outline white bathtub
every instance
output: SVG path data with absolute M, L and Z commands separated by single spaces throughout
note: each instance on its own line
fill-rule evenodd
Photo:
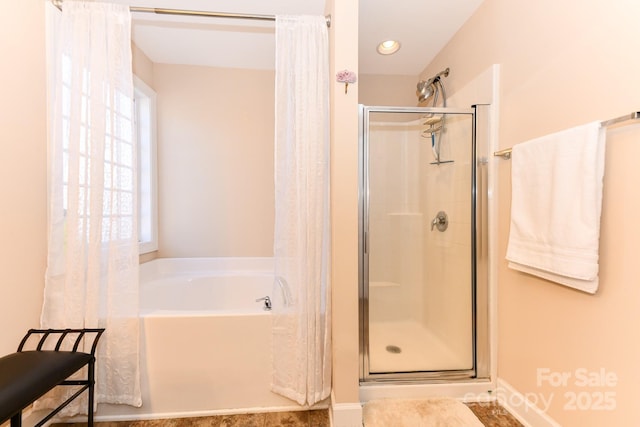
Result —
M 244 315 L 261 311 L 265 304 L 255 300 L 271 293 L 273 278 L 273 260 L 269 258 L 198 258 L 168 259 L 164 258 L 151 261 L 142 265 L 140 271 L 140 312 L 143 317 L 156 316 L 210 315 L 235 314 Z
M 270 391 L 271 371 L 271 314 L 263 309 L 265 303 L 254 300 L 271 294 L 273 263 L 271 258 L 198 258 L 194 259 L 158 259 L 141 265 L 140 275 L 141 313 L 143 325 L 141 351 L 141 382 L 143 404 L 141 408 L 101 404 L 96 415 L 98 420 L 170 418 L 222 414 L 303 409 L 294 402 Z

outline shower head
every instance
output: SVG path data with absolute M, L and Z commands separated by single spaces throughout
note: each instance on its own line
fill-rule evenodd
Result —
M 418 101 L 421 103 L 427 100 L 437 93 L 438 89 L 438 84 L 441 88 L 442 83 L 440 82 L 441 76 L 447 77 L 449 73 L 449 68 L 447 68 L 440 72 L 431 78 L 427 80 L 421 80 L 417 85 L 417 89 L 416 94 L 418 97 Z
M 432 78 L 427 81 L 422 81 L 418 83 L 417 88 L 417 92 L 418 100 L 420 103 L 424 102 L 430 98 L 436 93 L 437 89 L 435 82 Z

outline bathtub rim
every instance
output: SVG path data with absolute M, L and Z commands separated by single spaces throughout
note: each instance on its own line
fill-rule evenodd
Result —
M 166 258 L 155 258 L 139 265 L 139 281 L 144 282 L 164 277 L 184 274 L 190 276 L 194 274 L 209 273 L 215 272 L 219 275 L 242 275 L 265 274 L 274 274 L 274 257 L 268 257 L 168 257 Z
M 216 317 L 261 316 L 270 314 L 270 310 L 264 310 L 264 306 L 260 304 L 254 306 L 241 308 L 204 309 L 193 309 L 150 308 L 143 304 L 143 287 L 153 286 L 155 282 L 178 280 L 190 280 L 211 277 L 255 277 L 267 279 L 274 277 L 274 257 L 196 257 L 194 258 L 157 258 L 140 265 L 139 285 L 140 289 L 139 318 L 155 318 Z M 248 294 L 246 298 L 250 300 L 272 294 L 272 290 L 270 288 L 254 296 Z

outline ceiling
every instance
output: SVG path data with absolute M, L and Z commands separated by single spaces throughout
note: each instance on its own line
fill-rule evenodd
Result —
M 359 73 L 364 74 L 393 74 L 417 76 L 480 5 L 481 0 L 361 0 L 359 15 Z M 260 69 L 274 69 L 274 22 L 220 18 L 184 17 L 143 13 L 133 13 L 132 38 L 153 62 L 202 65 L 221 67 Z M 112 0 L 116 2 L 134 6 L 268 15 L 285 14 L 303 14 L 324 15 L 325 0 Z M 388 56 L 379 55 L 376 51 L 377 43 L 389 39 L 400 40 L 401 48 L 396 54 Z
M 359 19 L 359 72 L 369 74 L 393 74 L 418 76 L 431 61 L 481 4 L 482 0 L 360 0 Z M 402 46 L 394 55 L 379 55 L 376 50 L 378 44 L 386 40 L 398 40 Z

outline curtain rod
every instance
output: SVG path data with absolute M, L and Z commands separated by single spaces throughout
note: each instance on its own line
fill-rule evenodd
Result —
M 600 122 L 602 127 L 607 127 L 619 124 L 628 121 L 636 120 L 640 119 L 640 111 L 638 112 L 633 112 L 630 114 L 622 116 L 612 119 Z M 507 160 L 511 158 L 512 148 L 506 148 L 506 149 L 495 151 L 493 155 L 496 157 L 501 157 Z
M 275 21 L 276 15 L 246 14 L 219 12 L 214 12 L 190 10 L 159 8 L 129 6 L 130 12 L 150 13 L 168 15 L 193 16 L 223 18 L 243 19 L 269 21 Z M 63 0 L 51 0 L 54 6 L 61 10 L 62 10 L 62 6 Z M 331 28 L 331 15 L 325 16 L 327 27 Z

